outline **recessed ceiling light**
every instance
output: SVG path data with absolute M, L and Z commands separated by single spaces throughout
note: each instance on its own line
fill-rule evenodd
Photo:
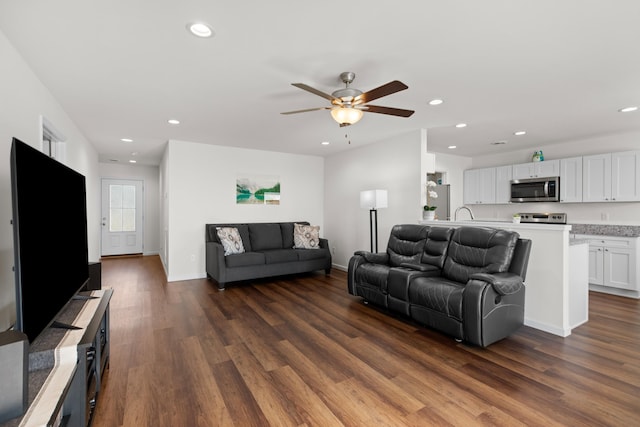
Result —
M 513 133 L 515 134 L 513 135 L 520 136 L 525 135 L 526 133 L 526 131 L 517 131 Z
M 137 161 L 132 159 L 128 161 L 130 162 L 128 163 L 137 163 Z
M 121 138 L 121 141 L 124 142 L 133 142 L 133 140 L 129 138 Z
M 429 104 L 435 106 L 435 105 L 439 105 L 443 103 L 444 101 L 441 99 L 434 99 L 429 101 Z
M 463 128 L 467 127 L 467 124 L 465 123 L 459 123 L 454 126 L 457 128 Z
M 491 145 L 502 145 L 507 144 L 507 141 L 503 140 L 500 141 L 492 142 Z
M 448 149 L 455 149 L 458 147 L 455 145 L 452 145 L 448 146 Z
M 632 107 L 627 107 L 617 110 L 620 112 L 632 112 L 638 110 L 638 107 L 636 106 L 630 106 Z
M 180 121 L 176 119 L 170 119 L 169 118 L 168 123 L 172 125 L 176 125 L 180 124 Z
M 139 152 L 131 152 L 131 156 L 136 156 L 138 153 Z
M 330 145 L 330 142 L 326 141 L 324 141 L 320 143 L 322 144 L 320 145 L 326 145 L 324 146 L 329 145 Z
M 211 37 L 213 34 L 213 30 L 207 24 L 201 23 L 187 23 L 187 29 L 194 35 L 198 37 L 205 38 Z

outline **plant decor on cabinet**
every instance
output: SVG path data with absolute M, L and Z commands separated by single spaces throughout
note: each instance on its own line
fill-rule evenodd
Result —
M 436 199 L 438 196 L 437 192 L 432 189 L 437 185 L 434 181 L 428 181 L 426 185 L 427 189 L 426 188 L 427 204 L 423 208 L 423 219 L 427 220 L 431 220 L 435 219 L 435 211 L 437 206 L 432 205 L 431 199 Z

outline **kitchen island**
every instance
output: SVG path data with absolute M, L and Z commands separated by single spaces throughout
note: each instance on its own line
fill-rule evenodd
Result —
M 560 224 L 518 223 L 490 220 L 444 221 L 422 221 L 418 222 L 427 225 L 449 227 L 469 226 L 498 228 L 518 232 L 522 238 L 532 239 L 532 246 L 525 283 L 526 287 L 525 308 L 525 325 L 550 333 L 564 337 L 571 334 L 572 329 L 588 321 L 588 242 L 580 241 L 570 242 L 571 225 Z

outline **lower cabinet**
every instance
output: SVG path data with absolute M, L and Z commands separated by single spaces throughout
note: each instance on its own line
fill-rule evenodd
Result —
M 108 299 L 104 299 L 91 322 L 87 328 L 83 338 L 77 345 L 78 361 L 77 369 L 70 386 L 69 391 L 65 397 L 62 408 L 64 422 L 60 425 L 85 427 L 91 424 L 101 385 L 102 375 L 108 366 L 109 354 L 109 320 Z
M 47 329 L 37 340 L 45 340 L 30 348 L 29 384 L 30 406 L 23 415 L 4 423 L 0 423 L 0 427 L 31 426 L 74 427 L 86 427 L 91 425 L 98 396 L 100 395 L 102 377 L 109 364 L 110 343 L 109 320 L 109 305 L 113 289 L 103 289 L 86 293 L 82 293 L 69 304 L 60 315 L 65 316 L 69 311 L 75 319 L 72 324 L 73 328 L 59 335 L 58 329 Z
M 576 235 L 577 239 L 585 239 L 589 241 L 589 282 L 593 290 L 605 292 L 609 290 L 613 293 L 626 296 L 640 297 L 640 287 L 638 283 L 640 262 L 638 261 L 637 238 L 632 238 L 612 236 Z M 618 290 L 631 292 L 619 292 Z

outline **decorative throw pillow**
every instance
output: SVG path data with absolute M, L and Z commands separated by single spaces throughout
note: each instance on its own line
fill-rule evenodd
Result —
M 294 248 L 303 249 L 320 249 L 319 242 L 319 226 L 315 226 L 299 224 L 295 223 L 294 226 Z
M 234 227 L 216 227 L 218 237 L 223 246 L 225 256 L 233 254 L 237 254 L 245 252 L 244 246 L 240 235 L 238 229 Z

